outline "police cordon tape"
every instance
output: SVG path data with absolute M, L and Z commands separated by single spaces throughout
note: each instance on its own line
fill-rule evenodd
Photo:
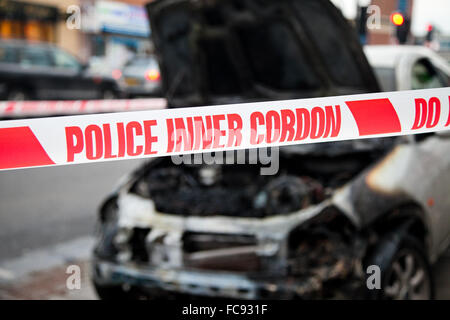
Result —
M 166 100 L 162 98 L 148 98 L 146 99 L 129 99 L 107 100 L 85 100 L 63 101 L 0 101 L 0 117 L 7 118 L 27 117 L 36 116 L 63 115 L 96 113 L 109 112 L 128 111 L 147 110 L 164 109 L 167 104 Z
M 170 109 L 59 117 L 0 121 L 0 170 L 43 166 L 62 165 L 197 153 L 281 146 L 288 145 L 404 135 L 450 130 L 450 88 L 434 89 L 293 100 Z

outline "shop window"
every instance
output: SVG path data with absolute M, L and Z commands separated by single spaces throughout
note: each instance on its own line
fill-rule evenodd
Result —
M 38 22 L 34 21 L 30 21 L 25 24 L 25 35 L 26 39 L 34 41 L 38 41 L 41 40 L 41 30 Z
M 23 29 L 23 25 L 20 21 L 10 20 L 0 20 L 0 37 L 6 39 L 20 39 L 24 37 Z
M 33 41 L 50 42 L 55 42 L 54 26 L 51 22 L 29 21 L 27 22 L 15 20 L 4 20 L 0 22 L 0 37 L 6 39 L 25 39 Z
M 36 21 L 28 21 L 24 26 L 25 33 L 25 37 L 27 40 L 47 42 L 53 42 L 53 29 L 51 25 L 49 23 Z

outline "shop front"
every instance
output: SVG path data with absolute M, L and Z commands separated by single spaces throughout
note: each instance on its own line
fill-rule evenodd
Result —
M 152 47 L 149 39 L 150 31 L 146 12 L 144 8 L 140 6 L 131 5 L 126 3 L 107 1 L 96 1 L 83 8 L 83 21 L 87 22 L 84 31 L 87 35 L 88 41 L 87 45 L 90 49 L 90 56 L 97 60 L 100 59 L 111 68 L 120 68 L 130 59 L 136 55 L 148 54 Z
M 5 39 L 23 39 L 33 41 L 42 41 L 55 43 L 56 39 L 56 26 L 58 19 L 58 9 L 55 7 L 44 5 L 6 0 L 0 0 L 0 38 Z

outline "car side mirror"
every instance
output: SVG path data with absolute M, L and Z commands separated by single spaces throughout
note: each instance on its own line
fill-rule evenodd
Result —
M 82 63 L 84 64 L 80 64 L 80 68 L 79 69 L 80 73 L 82 73 L 87 72 L 85 71 L 89 69 L 89 65 L 87 64 Z

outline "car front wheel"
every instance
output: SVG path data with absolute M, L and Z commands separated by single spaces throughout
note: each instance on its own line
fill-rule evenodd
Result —
M 110 89 L 106 89 L 102 91 L 102 99 L 107 100 L 111 100 L 116 99 L 118 98 L 118 94 L 114 91 Z
M 29 93 L 24 90 L 20 89 L 13 89 L 8 93 L 7 98 L 8 101 L 25 101 L 30 99 Z
M 370 263 L 379 266 L 381 271 L 381 290 L 376 290 L 376 294 L 372 294 L 372 298 L 388 300 L 426 300 L 433 299 L 434 295 L 434 288 L 430 265 L 426 257 L 425 251 L 421 243 L 411 236 L 405 236 L 400 240 L 384 241 Z
M 384 286 L 384 297 L 388 299 L 403 300 L 427 300 L 432 298 L 432 286 L 431 275 L 429 271 L 429 267 L 422 254 L 415 247 L 404 247 L 397 252 L 386 275 Z

